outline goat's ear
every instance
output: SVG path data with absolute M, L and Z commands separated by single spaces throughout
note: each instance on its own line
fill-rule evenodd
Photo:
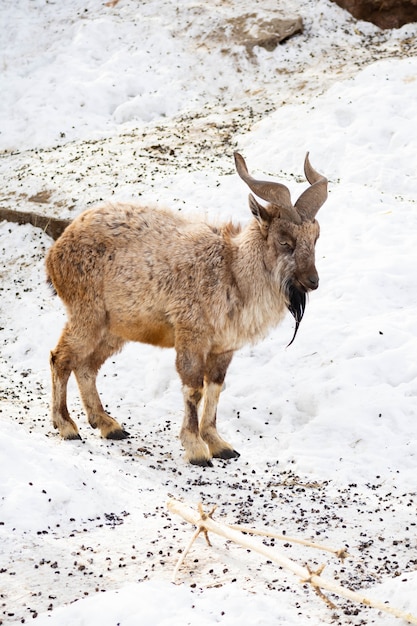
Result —
M 265 236 L 268 231 L 271 220 L 271 217 L 267 210 L 260 204 L 257 201 L 253 195 L 249 193 L 249 206 L 252 213 L 260 225 L 261 231 Z

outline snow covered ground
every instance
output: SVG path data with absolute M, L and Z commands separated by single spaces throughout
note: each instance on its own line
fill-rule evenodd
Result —
M 417 251 L 417 24 L 386 32 L 354 19 L 328 0 L 288 1 L 286 11 L 303 16 L 305 30 L 271 52 L 258 48 L 252 57 L 220 29 L 225 20 L 254 11 L 273 17 L 277 2 L 122 0 L 113 9 L 96 0 L 55 3 L 44 0 L 3 0 L 1 13 L 0 136 L 1 206 L 70 217 L 101 199 L 155 201 L 212 219 L 248 220 L 247 191 L 233 169 L 232 151 L 239 148 L 253 172 L 286 183 L 295 197 L 305 188 L 301 165 L 308 149 L 313 166 L 329 178 L 329 198 L 318 215 L 322 233 L 316 249 L 321 288 L 311 296 L 296 341 L 286 350 L 293 328 L 291 315 L 259 345 L 240 350 L 230 367 L 219 410 L 219 429 L 241 454 L 239 459 L 203 469 L 185 464 L 178 438 L 182 409 L 180 384 L 174 368 L 174 352 L 133 344 L 104 365 L 98 383 L 104 403 L 133 436 L 123 442 L 106 442 L 87 426 L 74 382 L 70 386 L 70 405 L 84 441 L 62 442 L 49 424 L 49 356 L 65 321 L 64 309 L 45 284 L 44 255 L 52 241 L 38 229 L 0 222 L 1 437 L 0 442 L 0 623 L 34 623 L 61 626 L 260 624 L 323 624 L 392 626 L 400 620 L 332 595 L 333 609 L 295 577 L 255 554 L 212 536 L 213 548 L 198 538 L 173 585 L 170 581 L 177 559 L 191 537 L 191 527 L 169 513 L 165 503 L 170 496 L 209 508 L 217 503 L 216 519 L 275 530 L 348 550 L 353 557 L 342 562 L 328 554 L 265 539 L 292 559 L 316 569 L 325 563 L 324 577 L 417 615 Z

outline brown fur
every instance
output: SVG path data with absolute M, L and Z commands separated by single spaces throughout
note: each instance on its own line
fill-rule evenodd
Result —
M 100 366 L 127 341 L 138 341 L 161 347 L 174 347 L 176 351 L 176 366 L 183 385 L 185 414 L 180 436 L 188 460 L 194 464 L 211 465 L 211 457 L 229 458 L 239 456 L 232 446 L 219 437 L 216 428 L 217 402 L 233 352 L 245 344 L 260 339 L 284 317 L 288 303 L 287 286 L 290 280 L 306 291 L 317 286 L 308 281 L 317 275 L 314 264 L 314 247 L 319 227 L 314 218 L 298 225 L 281 218 L 279 208 L 271 204 L 264 208 L 268 224 L 257 215 L 245 229 L 228 225 L 217 229 L 203 222 L 190 221 L 167 210 L 126 204 L 108 204 L 84 212 L 70 224 L 49 251 L 46 262 L 48 275 L 67 309 L 68 320 L 57 346 L 50 354 L 53 386 L 52 415 L 54 425 L 65 439 L 79 438 L 78 429 L 68 413 L 66 402 L 66 385 L 71 372 L 75 374 L 90 424 L 108 438 L 121 438 L 128 436 L 118 423 L 104 411 L 96 389 L 95 379 Z M 200 425 L 198 418 L 199 404 L 204 400 Z

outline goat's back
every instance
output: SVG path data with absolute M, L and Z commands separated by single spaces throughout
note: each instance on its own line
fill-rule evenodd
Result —
M 46 262 L 47 272 L 57 292 L 70 311 L 88 302 L 89 307 L 101 303 L 107 312 L 123 308 L 127 315 L 131 311 L 140 309 L 150 316 L 162 311 L 169 316 L 188 313 L 193 306 L 201 308 L 204 302 L 213 301 L 219 290 L 219 285 L 225 285 L 231 280 L 227 276 L 231 252 L 217 229 L 203 222 L 190 221 L 167 210 L 123 204 L 103 206 L 88 210 L 75 219 L 49 251 Z

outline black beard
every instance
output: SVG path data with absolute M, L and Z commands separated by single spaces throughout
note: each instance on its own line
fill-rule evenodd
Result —
M 289 302 L 287 306 L 288 309 L 293 316 L 296 323 L 295 327 L 294 334 L 290 342 L 287 346 L 288 347 L 292 344 L 295 338 L 298 331 L 299 326 L 304 314 L 306 302 L 306 292 L 298 289 L 291 281 L 288 288 L 288 296 Z

